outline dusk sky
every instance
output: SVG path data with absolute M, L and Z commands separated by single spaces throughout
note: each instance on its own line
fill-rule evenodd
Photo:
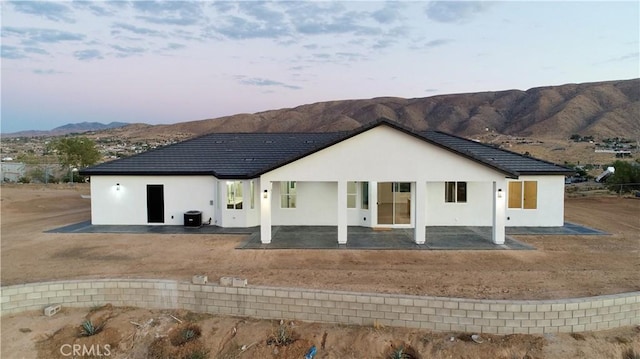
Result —
M 387 96 L 414 98 L 443 94 L 530 88 L 541 86 L 635 78 L 640 77 L 640 1 L 615 2 L 459 2 L 455 1 L 413 2 L 396 1 L 386 2 L 229 2 L 127 1 L 107 2 L 79 1 L 2 1 L 1 6 L 1 133 L 35 129 L 48 130 L 64 124 L 88 121 L 166 124 L 290 107 L 322 101 L 369 98 Z

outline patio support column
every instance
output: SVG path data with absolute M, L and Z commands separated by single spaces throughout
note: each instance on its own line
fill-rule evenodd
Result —
M 369 210 L 371 223 L 371 227 L 376 227 L 378 223 L 378 195 L 377 190 L 378 186 L 378 182 L 374 181 L 369 181 Z
M 506 197 L 504 180 L 500 183 L 493 181 L 493 206 L 492 241 L 495 244 L 504 244 L 505 240 L 505 227 L 506 205 L 505 197 Z
M 260 179 L 260 191 L 259 195 L 260 199 L 260 236 L 262 244 L 268 244 L 271 242 L 272 230 L 271 212 L 272 194 L 273 196 L 272 187 L 272 182 Z
M 338 244 L 347 244 L 347 234 L 348 230 L 347 225 L 347 181 L 341 180 L 337 182 L 337 207 Z
M 419 180 L 415 182 L 415 197 L 414 201 L 415 205 L 415 217 L 414 224 L 415 222 L 414 240 L 416 244 L 424 244 L 426 239 L 426 182 Z

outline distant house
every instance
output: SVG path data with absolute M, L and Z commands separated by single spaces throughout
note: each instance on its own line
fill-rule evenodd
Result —
M 417 132 L 382 119 L 351 132 L 317 133 L 215 133 L 81 170 L 79 174 L 91 176 L 92 224 L 137 225 L 141 224 L 184 225 L 184 213 L 193 210 L 201 211 L 204 222 L 223 227 L 260 227 L 262 241 L 270 244 L 273 226 L 301 225 L 338 226 L 338 243 L 346 243 L 348 226 L 413 228 L 416 243 L 424 243 L 426 226 L 489 226 L 493 228 L 493 242 L 499 244 L 505 241 L 505 226 L 562 226 L 564 217 L 564 177 L 573 172 L 564 167 L 437 131 Z
M 2 161 L 0 163 L 1 173 L 1 177 L 3 182 L 18 182 L 21 178 L 25 176 L 26 172 L 26 168 L 24 163 L 16 162 L 8 162 Z

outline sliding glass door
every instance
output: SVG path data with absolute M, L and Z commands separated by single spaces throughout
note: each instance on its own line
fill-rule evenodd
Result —
M 378 225 L 411 224 L 411 183 L 407 182 L 379 182 L 377 190 L 378 202 L 377 208 L 378 210 Z

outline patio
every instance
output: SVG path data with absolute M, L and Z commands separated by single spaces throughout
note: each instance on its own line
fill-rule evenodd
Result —
M 46 233 L 131 233 L 184 234 L 241 234 L 248 235 L 247 239 L 236 248 L 239 249 L 332 249 L 377 250 L 534 250 L 534 247 L 513 238 L 512 235 L 604 235 L 608 233 L 568 222 L 562 227 L 506 227 L 507 237 L 504 244 L 496 245 L 491 242 L 491 227 L 439 226 L 426 227 L 426 241 L 424 245 L 417 245 L 413 240 L 414 230 L 410 228 L 404 229 L 380 229 L 352 226 L 348 227 L 348 240 L 346 245 L 338 245 L 337 240 L 337 226 L 274 226 L 271 244 L 261 244 L 259 227 L 243 228 L 225 228 L 208 225 L 198 227 L 137 225 L 93 225 L 88 221 L 46 231 Z

